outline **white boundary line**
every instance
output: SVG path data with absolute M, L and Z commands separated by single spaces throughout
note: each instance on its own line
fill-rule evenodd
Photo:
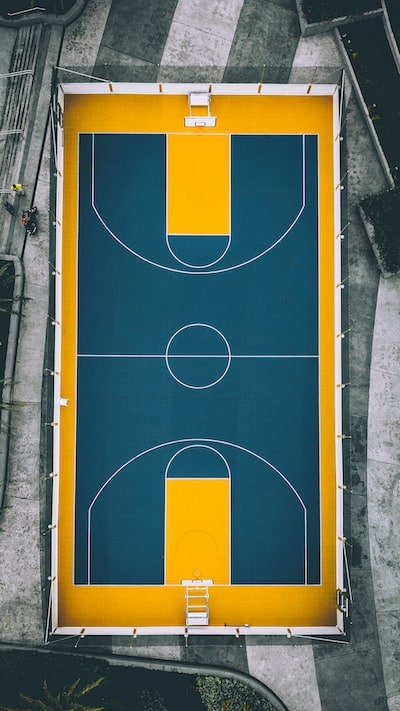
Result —
M 57 167 L 58 177 L 56 184 L 56 213 L 54 222 L 55 232 L 55 257 L 54 280 L 55 303 L 54 330 L 54 355 L 53 376 L 54 380 L 53 399 L 53 423 L 60 423 L 60 404 L 61 342 L 61 334 L 62 280 L 62 248 L 63 192 L 64 188 L 62 174 Z M 50 555 L 50 588 L 49 607 L 50 605 L 48 624 L 53 630 L 57 627 L 59 614 L 58 609 L 58 535 L 59 505 L 60 439 L 60 424 L 53 424 L 52 512 L 52 527 L 50 541 L 51 548 Z M 57 155 L 57 166 L 64 166 L 64 141 L 63 128 L 57 120 L 56 129 Z M 62 114 L 64 110 L 64 93 L 59 90 L 57 100 Z
M 342 445 L 343 423 L 342 400 L 343 396 L 341 384 L 342 380 L 342 338 L 337 336 L 342 333 L 341 316 L 341 226 L 341 190 L 340 139 L 336 140 L 340 133 L 339 114 L 340 116 L 339 91 L 332 96 L 334 105 L 333 116 L 332 138 L 334 149 L 334 170 L 333 183 L 334 193 L 333 197 L 334 205 L 334 282 L 332 286 L 334 290 L 335 316 L 335 376 L 336 380 L 335 387 L 335 423 L 336 441 L 335 445 L 336 453 L 336 533 L 337 537 L 336 554 L 336 581 L 337 589 L 342 590 L 344 586 L 343 532 L 343 450 Z M 344 630 L 344 615 L 342 611 L 337 609 L 337 624 L 339 629 Z
M 252 96 L 327 96 L 334 95 L 338 88 L 336 84 L 259 84 L 239 83 L 235 84 L 211 83 L 201 83 L 197 84 L 189 83 L 126 83 L 111 83 L 113 94 L 150 95 L 158 94 L 165 95 L 186 95 L 192 92 L 210 92 L 212 96 Z M 69 83 L 60 85 L 65 94 L 103 94 L 110 95 L 110 84 L 105 82 L 78 83 Z
M 339 142 L 335 140 L 339 134 L 337 98 L 338 90 L 337 84 L 327 85 L 310 84 L 306 85 L 242 84 L 215 84 L 211 86 L 207 83 L 202 90 L 209 91 L 214 95 L 253 95 L 332 96 L 334 103 L 334 128 L 333 133 L 335 186 L 340 178 L 340 155 Z M 60 403 L 61 329 L 58 325 L 61 317 L 61 292 L 63 179 L 61 174 L 57 181 L 56 225 L 56 279 L 54 381 L 54 422 L 59 421 Z M 343 567 L 341 543 L 343 534 L 343 495 L 341 487 L 343 481 L 342 460 L 342 443 L 340 437 L 342 426 L 342 395 L 338 388 L 335 408 L 337 436 L 336 446 L 337 528 L 338 541 L 336 562 L 337 570 L 336 574 L 338 587 L 343 587 Z M 297 627 L 288 630 L 283 627 L 240 627 L 240 634 L 301 635 L 313 634 L 326 635 L 343 634 L 343 613 L 337 611 L 337 626 Z M 119 94 L 186 94 L 195 89 L 199 90 L 201 85 L 185 84 L 121 84 L 112 84 L 112 92 Z M 51 531 L 51 561 L 52 589 L 52 634 L 79 634 L 82 630 L 76 627 L 58 627 L 58 581 L 56 577 L 58 570 L 58 555 L 57 532 Z M 110 85 L 105 83 L 78 83 L 60 85 L 57 100 L 62 113 L 64 109 L 63 94 L 110 94 Z M 52 522 L 58 522 L 59 497 L 58 471 L 60 463 L 60 446 L 59 429 L 53 428 L 53 483 Z M 150 627 L 134 630 L 136 634 L 187 634 L 185 627 Z M 92 627 L 85 630 L 86 634 L 132 634 L 132 627 Z M 340 194 L 335 190 L 334 208 L 335 235 L 340 234 L 341 225 Z M 335 367 L 337 383 L 341 383 L 341 340 L 337 339 L 335 354 Z M 341 317 L 340 288 L 335 293 L 335 319 L 336 333 L 340 333 Z M 58 165 L 63 166 L 63 129 L 57 121 Z M 227 634 L 229 627 L 203 629 L 191 629 L 189 634 Z M 339 240 L 335 247 L 335 274 L 340 275 L 341 250 Z M 232 633 L 236 634 L 236 628 L 232 627 Z
M 134 626 L 128 627 L 88 627 L 83 630 L 79 627 L 60 627 L 53 630 L 52 634 L 60 635 L 83 636 L 111 635 L 118 636 L 167 636 L 165 635 L 192 637 L 210 635 L 231 635 L 237 638 L 237 629 L 240 636 L 264 635 L 292 637 L 312 635 L 324 635 L 329 636 L 342 634 L 341 629 L 335 626 L 297 627 L 268 627 L 252 626 L 244 622 L 240 625 L 235 625 L 199 627 L 172 626 L 158 627 L 153 626 L 144 628 Z M 333 639 L 333 643 L 340 640 Z M 328 642 L 331 640 L 322 640 Z
M 229 358 L 234 359 L 292 359 L 318 359 L 319 355 L 307 354 L 272 354 L 268 355 L 264 354 L 231 354 Z M 100 354 L 78 353 L 77 358 L 106 358 L 147 359 L 161 359 L 165 360 L 166 354 Z M 196 359 L 200 358 L 213 359 L 219 358 L 227 360 L 228 354 L 178 354 L 172 355 L 168 354 L 168 359 Z

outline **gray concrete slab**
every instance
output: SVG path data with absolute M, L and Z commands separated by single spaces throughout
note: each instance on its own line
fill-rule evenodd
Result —
M 10 458 L 13 463 L 8 472 L 9 477 L 1 523 L 3 531 L 0 553 L 0 639 L 4 641 L 20 640 L 26 643 L 40 644 L 43 640 L 43 625 L 40 572 L 40 553 L 41 539 L 39 527 L 39 513 L 40 507 L 38 481 L 39 466 L 35 454 L 37 440 L 40 430 L 40 402 L 18 409 L 12 419 L 12 430 L 15 435 L 11 437 Z M 17 433 L 25 432 L 24 443 L 21 447 L 21 434 L 17 438 Z M 7 539 L 3 534 L 7 531 Z
M 189 636 L 188 644 L 182 639 L 180 640 L 181 648 L 181 660 L 186 662 L 197 663 L 201 665 L 217 665 L 215 666 L 239 670 L 243 672 L 248 672 L 248 664 L 246 652 L 246 646 L 244 637 L 237 638 L 233 635 L 228 638 L 224 636 Z
M 0 50 L 0 76 L 9 72 L 11 58 L 16 36 L 16 30 L 11 28 L 2 28 Z M 2 116 L 7 94 L 7 78 L 0 78 L 0 119 Z M 0 136 L 0 141 L 2 140 Z
M 6 492 L 8 504 L 21 499 L 35 501 L 38 505 L 39 495 L 39 484 L 37 442 L 40 435 L 40 423 L 36 421 L 40 408 L 40 402 L 32 402 L 19 400 L 14 408 L 11 421 L 11 438 L 10 455 L 12 459 L 12 468 L 9 468 Z M 23 569 L 26 561 L 22 558 L 23 547 L 27 549 L 23 558 L 28 559 L 31 540 L 35 539 L 37 543 L 40 539 L 36 535 L 40 527 L 38 519 L 25 541 L 21 541 L 20 555 L 18 565 Z M 26 431 L 26 436 L 21 441 L 15 437 L 15 433 L 20 432 L 21 429 Z M 37 513 L 39 517 L 39 507 Z
M 41 403 L 42 383 L 38 373 L 42 371 L 46 333 L 44 319 L 47 321 L 48 307 L 48 297 L 47 284 L 41 285 L 31 284 L 30 279 L 29 269 L 26 269 L 25 274 L 26 279 L 18 346 L 14 390 L 14 398 L 20 401 L 32 403 Z M 31 367 L 33 362 L 40 367 L 40 371 Z
M 300 83 L 319 82 L 334 83 L 339 80 L 342 66 L 342 61 L 340 56 L 332 33 L 329 32 L 309 37 L 301 37 L 298 43 L 290 74 L 290 83 Z
M 98 53 L 94 70 L 95 75 L 101 77 L 114 80 L 116 76 L 120 82 L 147 82 L 151 83 L 156 82 L 159 74 L 159 70 L 156 64 L 141 59 L 112 48 L 106 46 L 102 44 Z
M 380 361 L 375 367 L 376 383 L 371 384 L 374 411 L 371 416 L 375 414 L 373 427 L 368 440 L 368 455 L 370 460 L 377 460 L 385 463 L 400 464 L 400 411 L 398 407 L 399 402 L 397 389 L 399 380 L 397 375 L 384 369 L 384 362 Z M 376 416 L 379 409 L 380 417 Z
M 178 77 L 183 75 L 189 80 L 191 75 L 198 81 L 204 81 L 217 82 L 222 80 L 225 66 L 227 62 L 243 0 L 211 0 L 205 3 L 200 0 L 179 0 L 165 46 L 161 62 L 163 70 L 162 75 L 164 81 L 183 81 Z
M 65 29 L 61 55 L 59 64 L 63 67 L 74 68 L 72 67 L 80 68 L 80 71 L 91 73 L 95 64 L 100 42 L 103 35 L 104 29 L 107 21 L 111 3 L 107 0 L 88 0 L 86 7 L 78 19 Z M 69 80 L 74 81 L 72 75 Z M 74 79 L 78 82 L 78 77 Z
M 148 636 L 144 637 L 130 638 L 112 637 L 112 650 L 113 654 L 128 655 L 169 660 L 181 660 L 181 647 L 180 640 L 174 636 L 166 636 L 161 638 L 157 637 L 151 637 Z
M 299 25 L 296 11 L 291 0 L 277 0 L 270 2 L 263 0 L 245 0 L 237 26 L 235 35 L 224 75 L 224 82 L 253 82 L 264 81 L 270 83 L 287 81 L 299 38 Z
M 243 0 L 211 0 L 206 4 L 200 0 L 179 0 L 174 15 L 173 22 L 185 26 L 194 30 L 198 30 L 208 35 L 214 35 L 218 38 L 231 44 L 243 4 Z M 173 42 L 173 34 L 175 29 L 172 25 L 168 38 L 168 44 Z
M 249 673 L 269 686 L 287 706 L 290 711 L 319 711 L 321 707 L 320 699 L 315 670 L 312 648 L 306 645 L 296 646 L 266 646 L 264 642 L 260 644 L 247 644 L 247 654 Z
M 177 0 L 165 0 L 161 3 L 157 0 L 138 0 L 132 4 L 131 0 L 113 0 L 108 20 L 101 43 L 102 48 L 107 48 L 142 61 L 156 65 L 160 62 L 177 3 Z
M 389 697 L 388 700 L 388 711 L 400 711 L 400 695 L 396 695 L 395 697 Z
M 348 651 L 346 654 L 340 651 L 331 650 L 330 656 L 323 663 L 319 660 L 316 661 L 316 665 L 318 680 L 321 696 L 322 709 L 335 709 L 335 711 L 350 711 L 357 709 L 386 711 L 387 707 L 385 690 L 382 685 L 380 665 L 376 666 L 376 649 L 371 650 L 367 648 L 362 651 L 361 657 L 357 652 Z M 320 673 L 323 664 L 323 681 Z M 364 686 L 368 688 L 363 692 Z
M 369 518 L 371 545 L 371 550 L 374 572 L 375 599 L 378 611 L 382 614 L 400 611 L 400 546 L 393 549 L 393 542 L 399 540 L 400 530 L 400 512 L 398 504 L 400 497 L 400 466 L 384 462 L 378 462 L 370 460 L 368 464 L 369 508 Z
M 398 295 L 400 287 L 400 275 L 384 280 L 380 283 L 377 305 L 377 309 L 384 315 L 384 319 L 377 324 L 374 331 L 373 346 L 373 360 L 372 364 L 373 374 L 384 371 L 396 375 L 400 375 L 400 308 L 398 300 Z
M 218 35 L 179 23 L 174 23 L 174 43 L 168 41 L 162 58 L 163 72 L 163 80 L 168 81 L 170 76 L 177 78 L 182 71 L 181 67 L 210 68 L 210 72 L 203 75 L 210 77 L 210 81 L 222 81 L 222 69 L 225 65 L 230 49 L 230 42 L 224 38 L 218 37 Z M 169 71 L 178 68 L 178 72 Z
M 398 504 L 400 493 L 400 465 L 399 412 L 400 388 L 398 359 L 400 343 L 400 277 L 380 280 L 377 304 L 377 317 L 375 325 L 372 354 L 368 441 L 368 485 L 370 542 L 375 600 L 384 674 L 390 710 L 400 707 L 400 683 L 398 643 L 400 628 L 400 519 Z
M 10 61 L 14 47 L 15 40 L 16 38 L 17 30 L 12 28 L 2 28 L 1 31 L 0 59 L 0 74 L 7 73 L 9 70 L 10 65 Z

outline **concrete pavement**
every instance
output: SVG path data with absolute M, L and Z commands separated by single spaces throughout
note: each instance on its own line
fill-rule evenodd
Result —
M 382 658 L 385 685 L 389 711 L 400 711 L 399 635 L 400 631 L 400 411 L 400 368 L 400 276 L 385 280 L 381 279 L 378 294 L 372 351 L 368 427 L 368 510 L 371 558 L 377 622 Z
M 386 182 L 350 87 L 346 89 L 346 143 L 349 173 L 346 195 L 351 226 L 346 233 L 349 275 L 346 297 L 349 311 L 350 391 L 350 470 L 346 484 L 354 491 L 345 507 L 352 513 L 348 535 L 354 599 L 352 634 L 350 644 L 269 638 L 230 639 L 198 638 L 185 647 L 183 640 L 151 638 L 83 640 L 81 647 L 105 649 L 124 654 L 220 664 L 249 672 L 272 688 L 291 711 L 379 711 L 400 709 L 400 693 L 398 663 L 400 521 L 395 499 L 399 492 L 400 440 L 398 423 L 400 328 L 400 279 L 381 280 L 355 206 L 363 195 L 386 188 Z M 38 111 L 42 116 L 49 96 L 49 71 L 54 64 L 118 80 L 179 81 L 211 79 L 215 81 L 259 81 L 264 70 L 266 81 L 335 81 L 341 64 L 332 33 L 301 39 L 293 0 L 266 2 L 259 0 L 213 0 L 212 6 L 199 2 L 166 0 L 160 10 L 157 0 L 127 4 L 127 0 L 89 0 L 83 14 L 64 31 L 52 32 L 48 47 Z M 41 587 L 46 585 L 45 544 L 46 511 L 43 506 L 44 478 L 49 469 L 46 454 L 46 425 L 40 426 L 42 375 L 47 393 L 46 365 L 52 364 L 45 338 L 50 314 L 48 264 L 54 247 L 51 225 L 41 224 L 37 241 L 22 245 L 20 233 L 15 233 L 11 242 L 12 253 L 23 254 L 26 278 L 26 297 L 18 351 L 16 376 L 18 398 L 29 404 L 13 416 L 14 437 L 11 445 L 6 507 L 1 516 L 0 639 L 42 644 L 43 636 Z M 42 215 L 50 204 L 49 134 L 39 127 L 36 113 L 36 135 L 30 155 L 37 155 L 39 170 L 35 190 L 35 203 L 40 203 Z

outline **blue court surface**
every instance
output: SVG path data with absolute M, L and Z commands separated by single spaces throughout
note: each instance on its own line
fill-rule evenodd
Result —
M 168 135 L 161 133 L 81 133 L 79 143 L 78 306 L 77 395 L 74 583 L 80 585 L 163 585 L 171 581 L 167 573 L 166 544 L 169 532 L 166 510 L 166 481 L 172 479 L 229 479 L 230 500 L 229 579 L 220 582 L 231 585 L 319 585 L 321 550 L 319 392 L 318 137 L 314 135 L 231 135 L 230 140 L 230 230 L 225 234 L 168 234 Z

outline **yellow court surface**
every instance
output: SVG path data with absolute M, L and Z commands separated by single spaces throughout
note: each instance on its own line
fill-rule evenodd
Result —
M 173 234 L 189 234 L 195 230 L 195 234 L 228 234 L 230 227 L 229 143 L 227 135 L 211 135 L 203 130 L 202 134 L 171 134 L 168 138 L 168 233 Z
M 187 481 L 174 479 L 167 481 L 166 503 L 167 510 L 166 517 L 167 540 L 166 545 L 166 584 L 181 584 L 182 579 L 192 579 L 196 576 L 200 579 L 206 577 L 201 571 L 207 571 L 207 577 L 217 584 L 227 585 L 230 579 L 229 570 L 230 553 L 229 548 L 229 505 L 230 495 L 228 479 L 196 480 Z
M 341 417 L 340 392 L 340 302 L 336 286 L 340 279 L 338 127 L 338 92 L 335 86 L 281 88 L 219 85 L 209 88 L 215 125 L 185 126 L 185 117 L 196 112 L 188 106 L 188 95 L 197 87 L 128 85 L 109 91 L 107 85 L 65 85 L 59 88 L 58 99 L 61 117 L 58 127 L 59 165 L 57 212 L 59 288 L 56 292 L 57 307 L 55 381 L 55 450 L 52 546 L 52 634 L 129 634 L 181 634 L 186 629 L 184 580 L 209 580 L 209 623 L 188 632 L 222 634 L 238 628 L 249 634 L 285 634 L 289 630 L 307 634 L 342 634 L 342 616 L 336 600 L 342 585 Z M 163 510 L 163 521 L 156 523 L 164 542 L 158 555 L 164 574 L 152 584 L 125 582 L 124 578 L 91 578 L 91 545 L 95 569 L 102 556 L 94 549 L 95 531 L 108 529 L 111 541 L 114 525 L 108 510 L 113 484 L 129 474 L 131 481 L 146 458 L 150 462 L 143 477 L 153 477 L 155 464 L 148 458 L 162 455 L 171 446 L 187 450 L 186 438 L 201 442 L 210 457 L 218 446 L 228 460 L 228 449 L 238 469 L 243 468 L 248 451 L 246 426 L 233 416 L 236 395 L 223 394 L 222 401 L 237 438 L 233 444 L 207 433 L 209 399 L 218 387 L 227 387 L 236 367 L 243 367 L 249 338 L 243 337 L 235 352 L 217 323 L 209 325 L 203 313 L 204 300 L 216 298 L 208 281 L 195 295 L 191 270 L 203 274 L 202 262 L 188 267 L 185 255 L 175 264 L 165 241 L 159 252 L 171 261 L 160 269 L 160 300 L 174 327 L 167 331 L 165 318 L 155 320 L 148 304 L 155 298 L 156 279 L 144 299 L 136 281 L 137 248 L 130 242 L 124 243 L 116 221 L 100 204 L 103 172 L 96 183 L 93 177 L 102 165 L 93 148 L 87 213 L 83 211 L 82 185 L 84 145 L 80 137 L 89 134 L 96 139 L 109 134 L 165 136 L 165 231 L 172 239 L 230 238 L 232 227 L 232 136 L 316 136 L 317 188 L 316 250 L 318 311 L 316 317 L 318 359 L 316 408 L 318 491 L 313 500 L 316 512 L 313 531 L 319 530 L 313 565 L 317 572 L 311 582 L 267 583 L 241 582 L 233 555 L 235 523 L 231 472 L 192 477 L 185 472 L 163 478 L 161 500 L 148 501 L 140 488 L 149 513 L 143 514 L 140 501 L 127 496 L 127 523 L 139 513 L 147 527 L 149 518 Z M 79 280 L 80 246 L 94 223 L 99 243 L 105 235 L 130 259 L 133 303 L 150 334 L 143 337 L 143 353 L 128 353 L 115 334 L 133 329 L 129 314 L 119 325 L 117 312 L 112 318 L 112 337 L 117 345 L 109 363 L 110 380 L 115 378 L 115 361 L 124 357 L 123 380 L 135 356 L 140 368 L 160 363 L 167 374 L 165 394 L 159 392 L 158 380 L 149 379 L 152 397 L 159 397 L 165 416 L 146 410 L 144 431 L 147 442 L 136 441 L 138 429 L 128 421 L 119 423 L 133 449 L 116 453 L 114 469 L 103 477 L 76 465 L 85 440 L 79 429 L 80 421 L 100 418 L 97 408 L 81 388 L 77 367 L 90 373 L 89 359 L 97 354 L 81 351 L 79 326 L 82 286 Z M 174 387 L 180 395 L 179 408 L 188 407 L 190 422 L 190 398 L 195 398 L 201 434 L 176 432 L 176 440 L 154 433 L 154 420 L 163 434 L 176 417 Z M 228 266 L 223 272 L 223 260 L 218 256 L 208 259 L 215 273 L 221 268 L 221 307 L 229 313 Z M 214 338 L 218 351 L 212 353 L 212 377 L 205 384 L 191 381 L 193 362 L 209 377 L 204 362 Z M 97 276 L 95 284 L 124 300 L 124 286 L 107 280 L 107 263 Z M 147 380 L 143 369 L 132 381 L 124 380 L 121 397 L 138 402 L 135 388 Z M 127 529 L 125 539 L 146 558 L 151 556 L 146 541 Z M 155 264 L 150 232 L 143 231 L 144 270 Z M 114 200 L 130 201 L 129 176 L 121 175 L 121 185 L 115 184 Z M 253 303 L 234 317 L 243 324 L 251 311 L 273 311 L 274 305 Z M 80 488 L 88 475 L 95 482 L 87 495 L 87 504 L 78 506 Z M 157 352 L 151 333 L 159 327 L 170 350 Z M 289 478 L 280 472 L 277 487 L 285 487 L 303 515 Z M 194 298 L 196 317 L 184 320 L 185 299 Z M 252 417 L 252 403 L 243 386 L 239 391 L 248 417 Z M 261 550 L 263 545 L 249 510 L 248 523 Z M 104 410 L 115 380 L 108 390 L 99 374 L 99 389 L 104 389 Z M 265 407 L 270 407 L 270 381 L 260 383 L 259 389 L 266 387 Z M 175 289 L 175 272 L 185 287 L 181 300 Z M 106 351 L 93 361 L 93 369 L 103 367 Z M 119 545 L 117 538 L 103 558 L 110 558 Z M 197 327 L 200 347 L 188 338 Z M 269 432 L 260 432 L 260 443 L 268 442 Z M 252 362 L 258 369 L 262 354 L 257 353 Z M 97 432 L 98 442 L 114 435 Z M 215 249 L 212 242 L 204 242 L 204 249 Z M 96 463 L 95 451 L 85 461 Z M 241 233 L 245 254 L 247 235 Z M 153 210 L 146 208 L 144 224 Z M 115 506 L 125 504 L 123 493 Z M 137 205 L 135 211 L 145 213 L 145 207 Z M 128 238 L 135 227 L 127 226 Z M 283 352 L 288 363 L 293 355 Z M 300 221 L 304 204 L 295 220 Z M 60 398 L 69 405 L 60 407 Z

